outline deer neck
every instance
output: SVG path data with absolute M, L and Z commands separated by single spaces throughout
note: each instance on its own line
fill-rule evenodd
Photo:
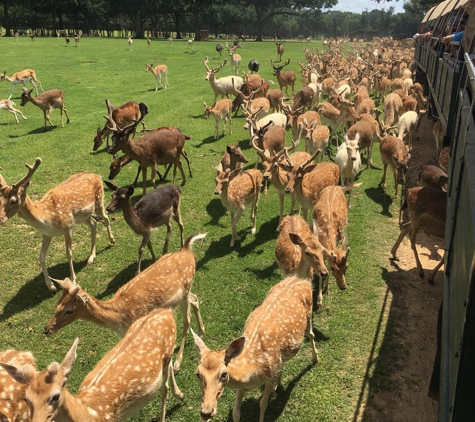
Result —
M 140 158 L 145 156 L 145 157 L 149 155 L 146 149 L 142 143 L 138 141 L 133 141 L 129 136 L 127 139 L 126 145 L 124 149 L 123 150 L 124 153 L 130 156 L 130 158 L 137 161 L 141 164 L 140 159 Z
M 21 83 L 21 80 L 16 80 L 15 78 L 7 76 L 8 75 L 4 75 L 5 80 L 6 80 L 12 83 L 16 84 Z
M 120 302 L 113 298 L 108 301 L 102 301 L 88 295 L 88 301 L 86 307 L 87 312 L 82 315 L 82 319 L 92 322 L 102 327 L 111 329 L 121 336 L 123 336 L 129 327 L 134 321 L 134 317 L 129 315 L 129 313 L 123 305 L 121 308 L 121 303 L 127 305 L 124 301 Z
M 299 277 L 300 278 L 306 278 L 311 277 L 311 273 L 310 272 L 311 268 L 310 265 L 305 258 L 304 252 L 300 249 L 300 261 L 298 266 L 295 271 L 295 276 Z
M 133 208 L 131 199 L 129 197 L 127 201 L 122 207 L 124 218 L 128 225 L 133 229 L 136 234 L 143 234 L 143 231 L 142 222 L 138 217 L 135 212 Z
M 78 421 L 91 422 L 99 420 L 98 415 L 93 409 L 89 407 L 85 404 L 83 400 L 80 400 L 73 395 L 65 388 L 61 391 L 64 396 L 63 402 L 57 413 L 53 419 L 57 422 L 73 422 Z
M 34 201 L 26 194 L 23 200 L 23 202 L 18 211 L 18 216 L 25 220 L 28 224 L 32 226 L 36 229 L 43 234 L 47 234 L 48 228 L 52 228 L 52 220 L 55 219 L 55 215 L 51 211 L 47 211 L 43 205 L 42 207 L 42 201 Z

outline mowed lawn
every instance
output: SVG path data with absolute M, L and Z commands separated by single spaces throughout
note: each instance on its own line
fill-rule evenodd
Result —
M 194 175 L 182 188 L 182 214 L 186 236 L 205 231 L 208 237 L 194 245 L 197 269 L 192 291 L 199 297 L 206 331 L 203 338 L 208 347 L 224 349 L 232 339 L 240 336 L 247 316 L 264 298 L 271 286 L 284 278 L 273 258 L 279 209 L 277 194 L 273 187 L 260 196 L 256 236 L 251 235 L 250 209 L 246 210 L 237 228 L 242 238 L 232 251 L 229 247 L 231 230 L 229 217 L 214 190 L 215 168 L 227 146 L 239 142 L 252 168 L 257 155 L 249 145 L 249 136 L 241 112 L 233 121 L 233 133 L 214 141 L 214 121 L 203 119 L 203 102 L 213 103 L 213 92 L 205 77 L 204 59 L 207 55 L 213 68 L 224 60 L 215 50 L 215 42 L 195 42 L 191 50 L 185 41 L 153 41 L 149 49 L 145 40 L 134 40 L 131 52 L 125 39 L 82 38 L 79 47 L 65 44 L 64 39 L 37 37 L 33 42 L 28 38 L 0 38 L 3 68 L 9 74 L 28 68 L 34 69 L 45 90 L 55 88 L 63 89 L 71 123 L 61 129 L 59 111 L 52 111 L 51 120 L 58 126 L 43 130 L 43 112 L 30 103 L 21 109 L 29 119 L 16 124 L 12 114 L 0 110 L 0 172 L 10 186 L 26 174 L 25 163 L 32 164 L 37 156 L 44 160 L 34 175 L 28 193 L 32 199 L 38 199 L 47 191 L 76 172 L 91 171 L 107 179 L 111 157 L 103 145 L 97 153 L 92 151 L 94 133 L 104 124 L 105 97 L 117 106 L 129 100 L 146 103 L 150 113 L 144 118 L 147 129 L 168 125 L 177 126 L 192 139 L 185 144 Z M 296 358 L 286 364 L 282 379 L 283 384 L 270 399 L 265 421 L 345 421 L 361 419 L 367 399 L 368 383 L 376 377 L 382 381 L 392 372 L 391 356 L 397 352 L 397 345 L 381 348 L 387 327 L 386 318 L 391 301 L 384 279 L 390 248 L 398 233 L 396 218 L 399 202 L 392 197 L 392 180 L 388 177 L 388 195 L 378 185 L 383 171 L 376 143 L 373 154 L 374 168 L 365 169 L 365 158 L 359 180 L 364 184 L 353 192 L 347 230 L 350 248 L 347 291 L 339 291 L 332 277 L 329 295 L 324 297 L 323 312 L 314 315 L 314 326 L 321 363 L 313 367 L 307 339 Z M 0 227 L 0 349 L 14 348 L 32 351 L 41 370 L 53 361 L 61 361 L 75 339 L 79 336 L 78 357 L 68 381 L 69 390 L 74 393 L 86 375 L 120 339 L 116 334 L 87 322 L 77 321 L 49 339 L 42 334 L 43 327 L 53 314 L 59 294 L 54 295 L 46 288 L 38 257 L 42 236 L 17 216 Z M 110 214 L 116 245 L 110 246 L 104 224 L 98 224 L 97 257 L 93 265 L 86 265 L 90 244 L 89 229 L 84 225 L 76 227 L 73 234 L 73 255 L 78 284 L 92 295 L 106 300 L 135 275 L 137 251 L 141 239 L 135 236 L 120 213 Z M 187 339 L 182 367 L 176 379 L 185 397 L 182 403 L 171 397 L 167 407 L 167 421 L 195 421 L 199 419 L 201 392 L 195 374 L 198 358 L 191 335 Z M 270 63 L 270 59 L 277 60 L 274 42 L 243 42 L 241 71 L 246 70 L 249 59 L 260 61 L 260 75 L 276 82 L 270 88 L 278 88 Z M 50 276 L 61 279 L 69 276 L 63 238 L 57 238 L 52 241 L 46 260 Z M 308 44 L 286 41 L 283 59 L 291 62 L 286 68 L 298 72 L 296 90 L 302 86 L 298 61 L 305 61 L 303 47 L 322 48 L 319 42 Z M 258 421 L 260 389 L 246 393 L 242 408 L 242 422 Z M 144 63 L 167 64 L 169 71 L 169 88 L 156 92 L 154 77 L 145 71 Z M 227 389 L 219 403 L 216 421 L 231 421 L 235 392 Z M 158 421 L 160 401 L 158 396 L 134 417 L 134 421 Z M 122 186 L 132 184 L 138 166 L 130 164 L 114 180 Z M 161 226 L 151 238 L 157 254 L 163 249 L 165 228 Z M 179 228 L 174 223 L 169 248 L 170 253 L 179 249 Z M 0 84 L 0 98 L 8 98 L 12 84 L 4 82 Z M 17 86 L 12 99 L 20 109 L 21 86 Z M 149 251 L 145 249 L 142 269 L 153 263 Z M 229 61 L 217 76 L 230 75 Z M 386 373 L 373 373 L 376 364 L 387 369 Z M 141 184 L 134 194 L 134 202 L 142 196 Z M 181 332 L 181 313 L 177 310 L 178 336 Z M 105 204 L 110 200 L 110 190 L 105 188 Z M 192 315 L 192 328 L 197 330 L 196 321 Z M 289 130 L 286 141 L 290 146 L 291 134 Z M 286 212 L 291 202 L 286 198 Z M 302 141 L 298 149 L 305 149 Z

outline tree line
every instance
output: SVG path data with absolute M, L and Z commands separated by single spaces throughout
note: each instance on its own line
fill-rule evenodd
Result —
M 0 19 L 6 36 L 12 36 L 17 32 L 26 34 L 33 30 L 40 35 L 56 35 L 59 30 L 68 33 L 112 36 L 118 33 L 129 33 L 138 39 L 146 36 L 167 37 L 172 34 L 179 39 L 188 35 L 200 40 L 200 30 L 206 30 L 217 38 L 221 36 L 251 38 L 260 41 L 268 37 L 293 38 L 299 36 L 316 38 L 321 37 L 351 37 L 392 35 L 401 39 L 415 33 L 424 14 L 435 3 L 428 0 L 412 0 L 404 4 L 405 13 L 395 13 L 394 8 L 376 9 L 359 13 L 326 10 L 336 5 L 339 0 L 227 0 L 177 0 L 171 1 L 155 0 L 0 0 L 4 7 L 0 11 Z

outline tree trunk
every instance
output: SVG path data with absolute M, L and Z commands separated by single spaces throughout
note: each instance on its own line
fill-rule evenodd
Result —
M 262 19 L 262 11 L 256 6 L 255 5 L 256 17 L 256 41 L 260 41 L 261 42 L 263 41 L 262 36 L 262 34 L 264 26 Z
M 176 34 L 176 39 L 182 39 L 181 32 L 181 16 L 180 12 L 175 12 L 177 13 L 172 13 L 172 15 L 175 25 L 175 29 L 177 36 Z
M 137 9 L 135 19 L 136 32 L 135 37 L 138 38 L 142 38 L 144 37 L 143 33 L 142 22 L 139 9 L 138 11 Z
M 6 31 L 5 36 L 9 37 L 12 36 L 10 24 L 10 21 L 8 11 L 8 0 L 4 0 L 3 2 L 4 6 L 4 23 L 5 29 Z

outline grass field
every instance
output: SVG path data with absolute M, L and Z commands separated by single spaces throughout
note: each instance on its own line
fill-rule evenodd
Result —
M 61 39 L 0 38 L 3 65 L 8 75 L 26 68 L 35 69 L 44 89 L 61 88 L 65 93 L 65 102 L 71 118 L 71 124 L 59 127 L 59 110 L 53 111 L 51 118 L 58 127 L 43 129 L 43 113 L 31 103 L 21 108 L 28 118 L 17 124 L 10 113 L 0 112 L 0 172 L 10 186 L 26 174 L 25 163 L 32 164 L 37 156 L 44 161 L 34 175 L 29 191 L 30 198 L 39 199 L 46 191 L 76 172 L 93 171 L 106 179 L 111 158 L 105 149 L 92 153 L 93 137 L 98 126 L 104 125 L 105 97 L 117 106 L 129 100 L 146 103 L 150 111 L 145 120 L 148 129 L 173 124 L 192 137 L 185 147 L 191 161 L 193 176 L 181 190 L 185 237 L 198 232 L 208 232 L 207 237 L 193 246 L 198 262 L 192 291 L 199 296 L 206 332 L 203 338 L 209 347 L 225 348 L 232 339 L 239 336 L 249 313 L 262 302 L 269 288 L 284 277 L 273 260 L 278 218 L 278 199 L 274 188 L 260 198 L 256 237 L 250 234 L 249 209 L 245 213 L 237 228 L 243 239 L 230 251 L 230 222 L 218 196 L 213 195 L 215 169 L 226 146 L 239 141 L 252 167 L 257 156 L 250 147 L 242 116 L 233 119 L 233 133 L 214 141 L 214 121 L 203 119 L 203 102 L 212 103 L 213 93 L 205 77 L 203 60 L 207 56 L 214 67 L 220 59 L 213 42 L 196 42 L 191 51 L 185 41 L 174 41 L 172 47 L 165 41 L 156 41 L 148 48 L 145 40 L 135 40 L 131 52 L 125 39 L 82 39 L 79 47 L 68 45 Z M 283 384 L 272 397 L 266 413 L 266 421 L 343 421 L 364 419 L 369 381 L 383 385 L 385 377 L 393 370 L 389 362 L 398 347 L 382 343 L 388 328 L 386 319 L 390 298 L 384 279 L 388 252 L 398 233 L 396 222 L 398 203 L 378 187 L 382 168 L 377 144 L 373 152 L 374 168 L 362 171 L 358 180 L 364 184 L 353 193 L 347 231 L 351 249 L 346 291 L 339 291 L 332 278 L 329 296 L 324 297 L 324 311 L 313 316 L 321 362 L 313 368 L 307 340 L 295 359 L 286 364 L 282 378 Z M 70 325 L 49 339 L 42 334 L 43 326 L 52 316 L 59 293 L 55 295 L 46 289 L 38 258 L 41 242 L 40 234 L 17 216 L 0 227 L 0 348 L 28 349 L 35 355 L 38 368 L 43 369 L 52 361 L 61 361 L 75 339 L 79 337 L 78 357 L 69 379 L 69 391 L 75 392 L 85 376 L 119 339 L 114 333 L 82 321 Z M 73 256 L 79 285 L 91 294 L 106 300 L 135 275 L 137 251 L 140 241 L 126 224 L 121 213 L 111 215 L 116 244 L 110 247 L 104 225 L 99 224 L 96 262 L 87 267 L 90 237 L 87 226 L 75 227 L 73 237 Z M 198 421 L 201 393 L 194 371 L 199 360 L 190 335 L 177 381 L 186 398 L 182 404 L 172 397 L 167 405 L 167 421 Z M 246 43 L 239 52 L 242 57 L 241 71 L 253 57 L 261 63 L 260 74 L 266 79 L 275 79 L 269 61 L 276 58 L 274 42 Z M 55 278 L 64 278 L 70 275 L 62 238 L 52 241 L 46 260 L 50 275 Z M 145 71 L 144 63 L 167 64 L 169 69 L 169 88 L 156 92 L 153 76 Z M 258 420 L 260 391 L 254 390 L 246 393 L 242 408 L 242 422 Z M 287 41 L 283 60 L 292 59 L 289 68 L 299 73 L 298 60 L 305 60 L 303 49 L 307 44 Z M 219 403 L 217 421 L 230 421 L 236 392 L 227 390 Z M 157 398 L 134 417 L 134 421 L 158 421 L 160 402 Z M 131 184 L 137 167 L 133 164 L 125 168 L 115 181 L 121 185 Z M 162 226 L 152 239 L 156 252 L 162 251 L 165 230 Z M 179 248 L 179 228 L 174 224 L 169 251 Z M 12 84 L 0 83 L 0 98 L 8 98 Z M 12 98 L 19 107 L 22 86 L 17 86 Z M 150 254 L 146 249 L 142 269 L 151 264 Z M 373 373 L 376 364 L 387 369 L 386 373 Z M 230 74 L 228 64 L 217 76 Z M 177 310 L 178 334 L 181 328 L 181 315 Z M 139 200 L 142 190 L 138 188 L 133 200 Z M 105 187 L 105 202 L 109 201 L 110 191 Z M 314 41 L 309 47 L 322 47 Z

